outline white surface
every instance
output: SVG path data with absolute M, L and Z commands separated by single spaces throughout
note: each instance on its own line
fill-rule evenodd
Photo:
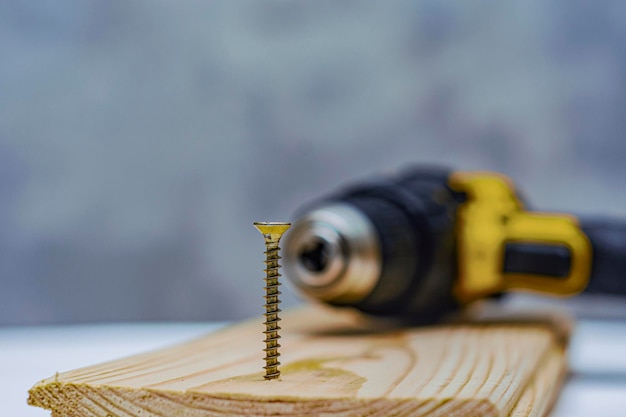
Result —
M 616 321 L 582 320 L 578 324 L 573 336 L 570 347 L 570 376 L 563 390 L 553 411 L 552 417 L 621 417 L 626 416 L 626 322 Z
M 25 417 L 49 417 L 49 411 L 27 406 L 26 402 L 27 390 L 36 382 L 57 372 L 65 371 L 124 356 L 162 347 L 202 335 L 219 328 L 221 324 L 184 323 L 180 324 L 127 324 L 53 327 L 32 327 L 0 329 L 0 400 L 2 415 Z M 570 352 L 572 373 L 553 412 L 553 417 L 599 416 L 608 417 L 626 416 L 626 323 L 620 322 L 584 321 L 579 324 L 573 338 Z

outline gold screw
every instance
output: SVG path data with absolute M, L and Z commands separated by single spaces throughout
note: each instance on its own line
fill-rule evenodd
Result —
M 264 350 L 266 355 L 264 359 L 266 363 L 265 369 L 266 373 L 264 377 L 267 380 L 278 378 L 280 374 L 278 357 L 280 356 L 278 349 L 280 345 L 277 340 L 281 337 L 277 332 L 281 329 L 278 323 L 280 320 L 278 314 L 281 310 L 278 308 L 280 291 L 278 289 L 280 283 L 278 279 L 281 275 L 277 272 L 280 267 L 278 260 L 280 259 L 279 252 L 280 249 L 278 245 L 281 238 L 285 231 L 289 229 L 292 223 L 280 222 L 255 222 L 254 225 L 264 237 L 266 249 L 265 253 L 266 275 L 265 297 L 266 301 L 265 308 L 265 337 L 264 341 L 266 346 Z

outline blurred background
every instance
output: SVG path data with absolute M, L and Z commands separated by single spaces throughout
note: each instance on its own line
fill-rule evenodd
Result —
M 455 2 L 438 0 L 369 2 L 351 1 L 247 1 L 64 0 L 49 2 L 0 0 L 0 325 L 143 320 L 234 320 L 262 312 L 263 240 L 251 222 L 292 220 L 297 207 L 347 182 L 414 162 L 440 163 L 458 169 L 495 169 L 513 177 L 535 208 L 626 217 L 626 116 L 626 2 L 615 0 L 593 2 L 556 0 Z M 284 285 L 285 306 L 298 303 L 293 290 Z

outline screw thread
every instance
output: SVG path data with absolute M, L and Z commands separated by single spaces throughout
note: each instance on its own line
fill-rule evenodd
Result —
M 266 354 L 265 359 L 266 365 L 264 368 L 266 371 L 265 379 L 271 379 L 278 378 L 280 374 L 278 367 L 280 363 L 278 359 L 280 355 L 278 349 L 282 346 L 277 342 L 281 337 L 278 332 L 281 328 L 279 325 L 280 319 L 279 314 L 281 311 L 279 307 L 280 301 L 279 296 L 281 293 L 278 288 L 280 286 L 279 277 L 281 276 L 278 270 L 281 265 L 277 262 L 281 258 L 278 254 L 280 249 L 277 241 L 270 241 L 266 243 L 267 251 L 265 252 L 266 258 L 265 263 L 267 267 L 265 270 L 266 274 L 265 299 L 266 299 L 265 308 L 265 337 L 264 341 L 267 347 L 264 350 Z

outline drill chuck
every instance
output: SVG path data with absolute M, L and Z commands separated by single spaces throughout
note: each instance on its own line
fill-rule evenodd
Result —
M 452 297 L 451 290 L 455 268 L 454 255 L 454 217 L 460 195 L 452 191 L 446 184 L 449 173 L 443 170 L 414 169 L 394 178 L 379 178 L 351 187 L 317 202 L 297 220 L 285 243 L 285 271 L 292 282 L 307 296 L 340 306 L 353 306 L 369 314 L 403 317 L 418 321 L 429 321 L 454 308 L 456 303 Z

